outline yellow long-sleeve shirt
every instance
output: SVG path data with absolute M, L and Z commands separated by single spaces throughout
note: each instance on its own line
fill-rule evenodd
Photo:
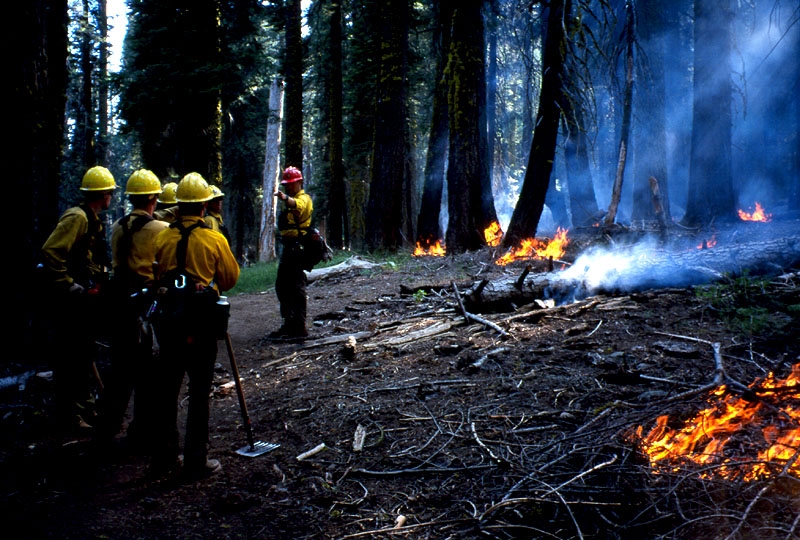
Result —
M 235 286 L 239 276 L 240 268 L 224 236 L 220 233 L 205 227 L 197 227 L 190 234 L 187 249 L 185 270 L 202 286 L 212 286 L 220 293 L 228 290 Z M 155 255 L 156 265 L 154 273 L 157 280 L 168 272 L 178 267 L 177 256 L 177 245 L 181 238 L 181 232 L 177 227 L 171 226 L 158 234 L 155 241 Z M 204 218 L 198 216 L 186 216 L 179 220 L 187 228 Z
M 292 196 L 296 206 L 292 208 L 287 207 L 282 211 L 286 214 L 283 218 L 279 218 L 280 233 L 282 237 L 297 237 L 299 233 L 298 228 L 298 223 L 300 228 L 310 228 L 313 211 L 313 202 L 310 196 L 304 190 L 300 190 L 298 193 Z
M 94 260 L 92 250 L 94 242 L 84 237 L 89 233 L 89 219 L 84 209 L 76 206 L 65 211 L 60 218 L 56 226 L 42 247 L 42 262 L 56 289 L 67 291 L 77 280 L 82 286 L 87 286 L 89 280 L 101 276 L 105 269 Z M 81 256 L 79 261 L 73 250 L 84 247 L 82 242 L 86 242 L 85 255 Z M 92 216 L 96 222 L 97 216 Z
M 141 279 L 142 284 L 147 285 L 151 284 L 154 278 L 153 269 L 153 264 L 155 260 L 155 238 L 160 232 L 169 227 L 167 222 L 154 219 L 147 222 L 141 229 L 132 234 L 131 239 L 130 250 L 124 258 L 120 252 L 124 231 L 122 224 L 123 217 L 112 225 L 112 266 L 117 274 L 120 270 L 121 264 Z M 145 210 L 133 209 L 127 222 L 128 230 L 135 220 L 148 215 Z

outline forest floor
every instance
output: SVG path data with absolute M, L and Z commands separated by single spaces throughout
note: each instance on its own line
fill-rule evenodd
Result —
M 255 439 L 280 446 L 254 458 L 235 452 L 249 445 L 228 352 L 221 340 L 211 405 L 210 457 L 221 460 L 223 472 L 191 484 L 174 477 L 149 479 L 144 458 L 133 453 L 102 464 L 91 457 L 89 437 L 55 437 L 46 416 L 52 384 L 42 370 L 2 390 L 0 490 L 5 538 L 112 539 L 254 539 L 637 538 L 800 538 L 800 484 L 796 452 L 753 481 L 743 477 L 767 442 L 798 426 L 799 385 L 770 393 L 746 387 L 772 374 L 785 379 L 800 362 L 800 277 L 797 264 L 765 278 L 729 279 L 719 287 L 674 287 L 592 296 L 556 306 L 542 298 L 508 312 L 464 315 L 453 290 L 469 291 L 477 282 L 519 276 L 527 263 L 493 264 L 496 253 L 488 250 L 452 257 L 418 257 L 400 267 L 377 263 L 322 273 L 308 285 L 310 338 L 302 343 L 269 341 L 265 336 L 281 324 L 274 290 L 231 297 L 230 336 Z M 661 415 L 668 415 L 667 428 L 681 429 L 685 420 L 722 400 L 744 404 L 758 424 L 748 427 L 739 413 L 736 425 L 723 433 L 730 443 L 701 465 L 682 457 L 665 467 L 651 466 L 639 444 Z M 574 242 L 559 263 L 568 265 L 588 243 Z M 716 398 L 710 392 L 724 382 L 728 391 Z M 533 274 L 545 270 L 543 261 L 530 262 Z M 694 449 L 708 448 L 709 434 Z M 747 307 L 727 301 L 747 298 Z

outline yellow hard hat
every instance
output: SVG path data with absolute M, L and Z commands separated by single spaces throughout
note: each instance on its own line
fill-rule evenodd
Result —
M 118 187 L 115 182 L 114 178 L 110 171 L 106 168 L 101 166 L 95 166 L 88 170 L 83 177 L 80 189 L 82 191 L 105 191 L 115 189 Z
M 175 204 L 178 202 L 176 198 L 176 192 L 178 185 L 176 182 L 169 182 L 163 186 L 163 188 L 158 199 L 158 202 L 164 204 Z
M 179 203 L 192 203 L 205 202 L 214 197 L 211 187 L 201 175 L 193 172 L 184 176 L 179 183 L 176 192 L 176 198 Z
M 162 192 L 161 184 L 158 178 L 152 171 L 145 169 L 139 169 L 131 174 L 126 185 L 126 189 L 125 194 L 130 195 L 145 195 L 158 194 Z
M 215 199 L 224 197 L 224 193 L 222 192 L 220 188 L 214 185 L 211 185 L 211 189 L 213 194 L 212 199 Z

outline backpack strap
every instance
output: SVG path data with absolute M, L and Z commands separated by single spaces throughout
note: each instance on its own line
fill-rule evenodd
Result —
M 154 219 L 152 216 L 146 214 L 134 217 L 132 214 L 127 214 L 120 222 L 123 231 L 123 235 L 120 241 L 118 257 L 127 257 L 130 253 L 132 245 L 133 235 L 143 229 L 145 225 Z

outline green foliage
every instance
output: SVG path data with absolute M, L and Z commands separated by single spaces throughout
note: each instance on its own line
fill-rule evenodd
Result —
M 427 296 L 427 292 L 426 291 L 422 289 L 418 289 L 418 290 L 414 292 L 413 297 L 414 301 L 418 303 L 423 301 Z
M 784 305 L 768 292 L 768 280 L 751 278 L 746 271 L 740 277 L 728 277 L 725 281 L 696 290 L 697 296 L 707 301 L 710 307 L 720 318 L 731 331 L 748 336 L 778 333 L 787 325 L 791 318 L 788 313 L 794 311 L 797 306 Z
M 277 260 L 270 262 L 260 262 L 242 268 L 236 286 L 227 292 L 228 296 L 234 296 L 238 294 L 245 294 L 262 292 L 274 287 L 277 271 Z

